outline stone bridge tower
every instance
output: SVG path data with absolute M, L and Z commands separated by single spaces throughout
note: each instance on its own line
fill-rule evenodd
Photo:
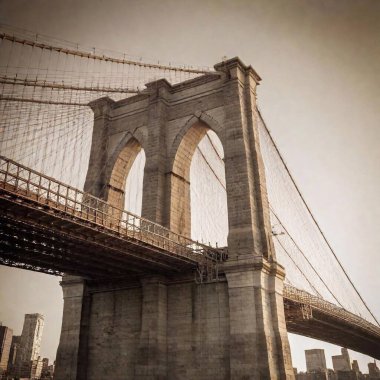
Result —
M 252 68 L 244 65 L 237 57 L 215 65 L 215 72 L 173 86 L 164 79 L 147 84 L 147 90 L 140 94 L 117 102 L 104 98 L 91 103 L 95 118 L 91 154 L 85 190 L 118 206 L 123 207 L 126 177 L 137 154 L 143 148 L 146 155 L 144 174 L 142 216 L 190 237 L 191 222 L 190 205 L 190 162 L 198 144 L 210 128 L 217 134 L 224 148 L 229 230 L 228 241 L 229 260 L 223 265 L 221 281 L 198 284 L 191 273 L 165 277 L 148 275 L 143 277 L 104 283 L 69 277 L 63 279 L 64 307 L 62 331 L 57 357 L 56 379 L 182 379 L 294 379 L 285 320 L 282 294 L 284 270 L 276 261 L 272 240 L 264 169 L 260 149 L 257 125 L 256 88 L 261 78 Z

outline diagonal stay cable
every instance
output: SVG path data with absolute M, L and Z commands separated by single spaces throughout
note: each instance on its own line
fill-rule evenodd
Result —
M 285 248 L 280 239 L 277 235 L 273 235 L 280 246 L 290 259 L 298 270 L 302 275 L 308 283 L 310 286 L 316 293 L 320 298 L 324 298 L 322 296 L 310 281 L 302 270 L 290 254 L 288 250 Z
M 264 120 L 259 109 L 257 109 L 259 117 L 262 122 L 265 129 L 279 157 L 285 168 L 285 169 L 289 176 L 295 188 L 307 210 L 322 236 L 324 240 L 343 272 L 364 305 L 365 307 L 376 322 L 378 326 L 380 326 L 379 322 L 368 306 L 359 292 L 353 283 L 351 279 L 338 258 L 333 249 L 322 230 L 305 200 L 290 171 L 278 149 L 278 148 Z
M 295 241 L 282 222 L 271 206 L 270 205 L 270 209 L 276 218 L 278 222 L 279 222 L 286 233 L 290 238 L 291 240 L 310 266 L 326 288 L 336 301 L 343 309 L 344 307 L 336 297 L 334 294 L 316 270 L 310 261 L 299 246 Z M 283 249 L 286 251 L 284 248 Z

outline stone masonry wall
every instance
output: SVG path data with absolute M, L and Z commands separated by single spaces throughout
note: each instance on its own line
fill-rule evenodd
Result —
M 229 379 L 229 312 L 227 282 L 200 284 L 191 281 L 183 283 L 167 285 L 167 306 L 170 312 L 167 318 L 167 366 L 162 378 L 167 379 Z M 142 333 L 141 329 L 143 294 L 141 286 L 130 289 L 92 293 L 88 347 L 87 379 L 95 379 L 111 374 L 113 380 L 131 379 L 136 378 L 139 366 L 138 359 L 140 338 Z M 150 356 L 149 350 L 144 352 L 145 358 Z M 140 375 L 139 378 L 157 378 Z M 156 333 L 151 329 L 150 334 Z

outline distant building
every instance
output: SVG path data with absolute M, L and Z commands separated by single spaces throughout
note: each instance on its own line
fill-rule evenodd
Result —
M 49 366 L 48 368 L 49 374 L 51 377 L 52 378 L 53 378 L 55 369 L 55 362 L 54 360 L 54 364 L 50 365 Z
M 11 347 L 13 332 L 13 330 L 5 326 L 0 325 L 0 376 L 7 371 L 9 356 Z
M 49 380 L 53 379 L 54 372 L 55 366 L 55 361 L 54 364 L 49 365 L 49 360 L 48 358 L 44 358 L 42 361 L 42 365 L 41 380 Z
M 369 377 L 369 379 L 380 379 L 380 371 L 376 364 L 376 362 L 372 363 L 368 363 Z
M 47 358 L 43 358 L 42 361 L 42 373 L 46 372 L 48 371 L 49 363 L 49 359 Z
M 359 367 L 358 362 L 357 360 L 353 360 L 352 365 L 352 370 L 356 372 L 356 373 L 360 373 L 360 371 Z
M 335 372 L 342 371 L 351 371 L 351 364 L 350 359 L 347 348 L 341 348 L 341 355 L 338 355 L 332 356 L 332 360 L 333 366 Z
M 363 380 L 367 377 L 365 376 L 364 376 L 360 370 L 359 365 L 357 360 L 353 360 L 352 363 L 352 372 L 354 372 L 358 380 Z
M 24 361 L 21 365 L 19 372 L 21 377 L 21 379 L 27 379 L 36 380 L 41 378 L 42 368 L 42 361 L 40 357 L 39 356 L 36 360 L 32 360 L 28 362 Z
M 326 372 L 327 369 L 326 364 L 325 353 L 323 349 L 313 349 L 309 350 L 305 350 L 307 372 L 311 372 L 318 371 Z
M 313 349 L 315 350 L 305 350 L 306 364 L 306 368 L 307 372 L 320 371 L 325 371 L 327 370 L 326 363 L 325 350 L 317 349 Z
M 304 377 L 303 374 L 297 379 L 302 380 L 327 380 L 327 369 L 326 364 L 325 353 L 323 349 L 313 349 L 309 350 L 305 350 L 305 354 L 307 371 Z
M 10 351 L 8 363 L 8 372 L 9 374 L 13 374 L 15 373 L 17 352 L 18 352 L 20 344 L 21 336 L 13 336 L 12 338 Z
M 43 315 L 37 313 L 35 314 L 26 314 L 25 317 L 20 343 L 20 347 L 17 353 L 16 360 L 16 377 L 35 379 L 40 376 L 42 368 L 42 361 L 39 356 L 43 329 L 44 325 L 44 319 Z
M 356 380 L 360 379 L 359 374 L 352 370 L 348 371 L 337 371 L 336 374 L 336 379 L 339 380 Z
M 52 379 L 52 378 L 54 371 L 54 366 L 49 365 L 49 359 L 47 358 L 43 358 L 42 360 L 42 364 L 41 379 Z
M 305 372 L 300 372 L 295 375 L 296 379 L 297 380 L 308 380 L 308 374 Z
M 333 369 L 329 369 L 328 368 L 327 373 L 328 380 L 338 380 L 337 374 L 335 373 Z
M 36 360 L 31 361 L 30 368 L 30 379 L 40 379 L 41 377 L 42 370 L 43 364 L 42 360 L 39 356 Z
M 355 360 L 351 363 L 348 351 L 346 348 L 341 348 L 341 355 L 332 356 L 332 360 L 334 369 L 336 376 L 336 380 L 360 380 L 365 378 L 361 373 L 359 369 L 358 362 Z
M 314 371 L 312 372 L 300 372 L 296 374 L 296 380 L 327 380 L 327 373 L 323 371 Z

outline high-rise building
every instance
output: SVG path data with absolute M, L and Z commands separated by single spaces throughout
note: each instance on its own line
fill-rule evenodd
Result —
M 357 360 L 353 360 L 352 363 L 352 370 L 357 373 L 360 373 L 359 365 Z
M 40 379 L 41 377 L 42 370 L 43 364 L 41 357 L 39 357 L 35 360 L 31 361 L 30 372 L 30 379 Z
M 347 348 L 341 348 L 341 355 L 338 355 L 332 356 L 332 360 L 333 366 L 335 372 L 340 371 L 351 371 L 351 364 L 350 359 Z
M 17 353 L 19 349 L 20 344 L 21 336 L 13 336 L 12 338 L 10 351 L 9 355 L 8 366 L 8 372 L 9 374 L 13 374 L 15 373 L 15 369 Z
M 40 360 L 41 364 L 38 363 L 43 329 L 44 325 L 44 317 L 40 314 L 37 313 L 33 314 L 26 314 L 22 331 L 19 350 L 18 350 L 16 358 L 16 376 L 28 378 L 31 378 L 32 370 L 35 372 L 34 368 L 37 366 L 42 369 L 42 361 Z
M 49 363 L 49 359 L 47 358 L 43 358 L 42 361 L 42 372 L 46 372 L 48 371 Z
M 307 369 L 306 376 L 307 380 L 327 380 L 327 368 L 326 364 L 325 353 L 323 349 L 312 349 L 310 350 L 305 350 L 306 364 Z
M 53 379 L 54 371 L 54 364 L 49 365 L 49 359 L 47 358 L 43 358 L 42 361 L 42 367 L 41 376 L 41 380 L 49 380 Z
M 368 363 L 369 375 L 369 379 L 380 379 L 380 371 L 378 367 L 377 366 L 376 362 L 372 362 L 374 363 Z
M 42 365 L 41 378 L 47 378 L 49 374 L 49 359 L 47 358 L 43 358 L 42 361 Z
M 326 364 L 325 353 L 323 349 L 312 349 L 310 350 L 305 350 L 307 372 L 322 371 L 326 372 L 327 369 Z
M 13 333 L 13 330 L 7 327 L 0 324 L 0 376 L 7 371 L 9 356 L 11 345 Z

